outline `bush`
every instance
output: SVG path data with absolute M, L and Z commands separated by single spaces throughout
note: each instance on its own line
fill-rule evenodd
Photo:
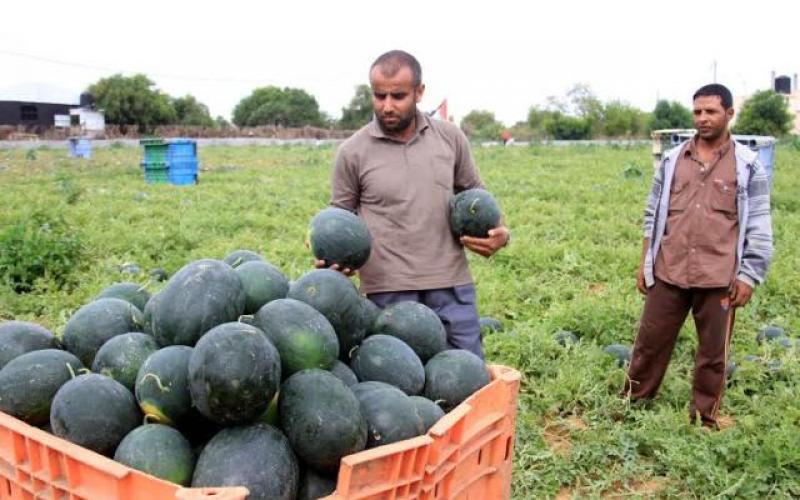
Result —
M 69 284 L 73 269 L 78 265 L 84 251 L 80 236 L 69 226 L 61 216 L 54 217 L 41 213 L 35 213 L 29 218 L 8 227 L 0 235 L 0 279 L 7 284 L 17 293 L 25 293 L 33 290 L 37 279 L 44 278 L 51 279 L 60 289 Z
M 692 112 L 680 103 L 675 101 L 659 100 L 652 114 L 652 118 L 649 127 L 650 131 L 664 129 L 688 129 L 694 127 Z
M 462 118 L 460 126 L 465 135 L 472 140 L 481 141 L 495 140 L 500 140 L 501 134 L 505 127 L 502 123 L 496 120 L 494 115 L 491 111 L 477 110 L 472 110 Z
M 546 123 L 546 128 L 549 135 L 558 140 L 581 140 L 590 138 L 592 125 L 588 120 L 578 117 L 564 115 L 560 113 L 555 113 L 551 120 Z

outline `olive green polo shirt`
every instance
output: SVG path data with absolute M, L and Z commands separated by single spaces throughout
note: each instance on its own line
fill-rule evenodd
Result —
M 449 201 L 454 194 L 463 190 L 482 186 L 466 137 L 459 128 L 449 122 L 434 120 L 417 111 L 415 134 L 406 144 L 386 136 L 374 119 L 339 146 L 332 176 L 332 205 L 356 212 L 367 224 L 373 239 L 370 259 L 360 270 L 361 288 L 364 293 L 445 288 L 472 282 L 463 247 L 451 233 L 449 223 Z

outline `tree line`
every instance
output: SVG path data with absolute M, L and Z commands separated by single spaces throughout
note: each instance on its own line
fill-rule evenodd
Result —
M 550 97 L 544 106 L 533 106 L 528 110 L 527 120 L 508 126 L 496 119 L 494 113 L 484 110 L 472 110 L 464 116 L 459 124 L 469 139 L 480 141 L 497 140 L 505 130 L 518 140 L 559 139 L 573 140 L 599 138 L 639 138 L 648 136 L 650 131 L 668 128 L 692 128 L 692 112 L 680 103 L 660 100 L 651 112 L 645 112 L 621 100 L 601 101 L 586 84 L 576 84 L 562 97 Z M 140 133 L 150 133 L 159 125 L 178 125 L 226 128 L 232 126 L 223 116 L 211 117 L 207 106 L 191 95 L 172 97 L 155 87 L 155 83 L 142 73 L 128 77 L 117 74 L 98 81 L 87 88 L 97 107 L 104 110 L 106 122 L 124 127 L 136 127 Z M 342 109 L 340 118 L 332 117 L 321 111 L 315 97 L 302 89 L 287 87 L 268 86 L 256 88 L 233 108 L 232 123 L 239 127 L 273 126 L 294 127 L 311 126 L 349 130 L 354 130 L 366 124 L 372 117 L 371 88 L 367 85 L 357 85 L 352 100 Z M 786 99 L 770 90 L 757 93 L 744 103 L 734 126 L 734 133 L 783 136 L 791 131 L 792 119 Z

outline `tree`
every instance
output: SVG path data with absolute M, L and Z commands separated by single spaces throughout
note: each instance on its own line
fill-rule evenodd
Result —
M 501 134 L 505 127 L 502 123 L 496 120 L 493 113 L 485 110 L 473 110 L 463 117 L 460 125 L 462 130 L 471 140 L 499 140 Z
M 649 125 L 649 130 L 672 129 L 687 129 L 693 127 L 693 119 L 692 112 L 680 103 L 675 101 L 659 100 L 657 103 L 652 115 L 652 119 Z
M 529 110 L 527 120 L 528 126 L 534 136 L 542 138 L 548 135 L 548 123 L 552 121 L 555 115 L 562 112 L 550 109 L 543 109 L 533 105 Z M 551 106 L 554 99 L 555 98 L 551 98 Z
M 566 93 L 569 99 L 572 107 L 573 114 L 578 117 L 583 119 L 589 126 L 589 137 L 595 136 L 600 130 L 602 126 L 603 104 L 595 95 L 587 84 L 577 83 Z
M 640 110 L 624 102 L 618 100 L 614 100 L 607 103 L 603 106 L 602 121 L 602 134 L 607 137 L 626 137 L 637 136 L 644 132 L 645 124 L 644 113 Z
M 158 125 L 174 123 L 176 115 L 169 96 L 153 88 L 154 83 L 141 73 L 130 77 L 124 77 L 120 73 L 110 77 L 101 79 L 88 88 L 88 92 L 94 97 L 96 106 L 104 111 L 106 123 L 119 125 L 124 128 L 136 124 L 140 133 L 146 133 L 151 131 Z
M 346 108 L 342 108 L 342 116 L 338 124 L 339 128 L 347 130 L 354 130 L 359 128 L 369 122 L 372 118 L 373 114 L 372 91 L 369 85 L 364 84 L 356 86 L 355 94 Z
M 747 100 L 743 104 L 733 128 L 734 133 L 741 134 L 768 135 L 778 137 L 788 134 L 792 127 L 793 118 L 790 113 L 787 100 L 781 95 L 771 90 L 765 90 L 756 93 Z
M 322 117 L 318 104 L 315 98 L 303 90 L 287 87 L 282 89 L 275 86 L 268 86 L 255 89 L 250 95 L 242 99 L 235 107 L 233 113 L 233 122 L 240 127 L 249 126 L 272 125 L 290 127 L 296 127 L 308 125 L 322 125 Z
M 176 124 L 195 126 L 212 127 L 216 124 L 210 116 L 207 106 L 197 101 L 195 97 L 191 95 L 186 96 L 173 99 L 172 104 L 176 114 Z
M 578 140 L 589 139 L 591 136 L 591 123 L 585 118 L 565 115 L 559 112 L 554 112 L 553 116 L 546 123 L 545 127 L 549 135 L 558 140 Z

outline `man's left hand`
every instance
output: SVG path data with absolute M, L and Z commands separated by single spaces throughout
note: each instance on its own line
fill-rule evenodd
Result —
M 504 226 L 499 226 L 488 231 L 488 237 L 484 238 L 465 236 L 460 237 L 460 241 L 465 247 L 474 252 L 485 257 L 489 257 L 506 245 L 509 239 L 510 235 L 508 228 Z
M 752 297 L 753 289 L 750 285 L 737 279 L 732 286 L 730 292 L 730 298 L 731 300 L 730 305 L 733 307 L 742 307 L 746 305 Z

